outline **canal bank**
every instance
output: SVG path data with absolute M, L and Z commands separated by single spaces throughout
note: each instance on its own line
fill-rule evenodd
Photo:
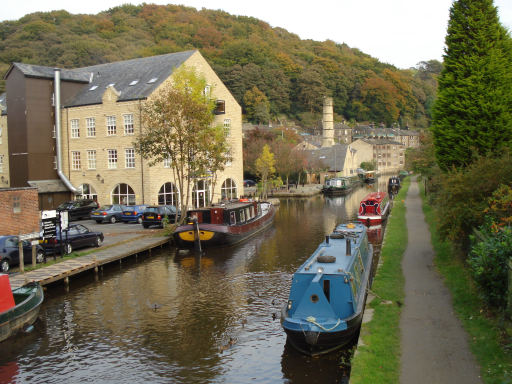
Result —
M 408 180 L 396 200 L 389 221 L 384 240 L 379 268 L 372 288 L 373 298 L 367 307 L 368 314 L 372 314 L 371 319 L 362 326 L 359 344 L 356 355 L 352 362 L 351 383 L 458 383 L 480 383 L 480 370 L 467 342 L 468 337 L 454 313 L 451 296 L 433 265 L 434 252 L 430 240 L 430 234 L 424 218 L 417 182 L 413 179 L 409 188 Z

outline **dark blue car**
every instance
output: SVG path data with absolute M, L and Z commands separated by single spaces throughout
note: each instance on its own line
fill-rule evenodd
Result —
M 0 272 L 7 273 L 11 266 L 19 265 L 19 245 L 18 236 L 0 236 Z M 30 242 L 24 239 L 23 244 L 24 265 L 29 265 L 32 261 L 32 246 Z M 36 249 L 36 262 L 39 263 L 44 261 L 44 252 L 41 246 L 37 244 Z
M 61 247 L 65 254 L 70 254 L 75 249 L 87 247 L 100 247 L 104 239 L 104 236 L 102 232 L 91 231 L 83 225 L 79 224 L 70 224 L 67 230 L 60 231 L 60 227 L 57 227 L 57 236 L 53 239 L 45 239 L 41 244 L 46 254 L 60 253 Z
M 137 205 L 133 206 L 126 206 L 122 213 L 122 221 L 125 223 L 135 223 L 142 224 L 142 217 L 143 213 L 147 207 L 147 205 Z
M 105 205 L 98 209 L 91 212 L 90 218 L 98 223 L 108 222 L 113 224 L 117 222 L 122 220 L 123 211 L 126 207 L 125 205 L 117 204 L 113 204 L 109 205 Z

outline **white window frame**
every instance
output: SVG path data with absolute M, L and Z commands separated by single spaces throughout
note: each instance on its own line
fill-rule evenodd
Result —
M 72 161 L 71 160 L 72 170 L 78 171 L 76 170 L 81 170 L 81 156 L 80 151 L 71 151 L 71 155 Z
M 79 119 L 73 119 L 70 121 L 71 133 L 71 138 L 80 138 L 80 132 L 79 123 Z
M 125 168 L 135 168 L 135 152 L 134 148 L 126 148 L 125 151 Z
M 124 129 L 124 135 L 134 135 L 134 123 L 133 114 L 125 114 L 123 115 Z
M 171 158 L 169 157 L 163 160 L 163 167 L 166 168 L 171 168 Z
M 230 137 L 231 133 L 231 119 L 224 119 L 223 124 L 224 132 L 224 136 L 226 137 Z
M 96 137 L 96 131 L 95 118 L 93 117 L 88 117 L 90 118 L 86 118 L 86 125 L 87 137 Z
M 109 149 L 107 150 L 108 154 L 108 169 L 117 169 L 118 157 L 117 153 L 117 149 Z
M 96 169 L 96 150 L 87 150 L 87 155 L 88 169 Z
M 114 115 L 110 115 L 112 116 L 106 116 L 107 136 L 115 136 L 117 133 L 116 120 L 116 116 Z

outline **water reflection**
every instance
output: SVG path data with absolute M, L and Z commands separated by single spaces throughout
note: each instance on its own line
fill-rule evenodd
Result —
M 274 226 L 244 243 L 231 248 L 209 249 L 201 255 L 179 252 L 172 248 L 154 252 L 152 257 L 142 257 L 106 268 L 96 281 L 91 273 L 72 281 L 69 293 L 60 287 L 49 288 L 34 332 L 3 343 L 0 358 L 0 372 L 14 372 L 11 364 L 16 363 L 15 381 L 37 383 L 101 382 L 166 383 L 246 383 L 250 381 L 270 383 L 342 383 L 348 377 L 350 350 L 315 358 L 304 356 L 289 348 L 279 322 L 280 309 L 288 297 L 292 274 L 310 255 L 338 223 L 355 220 L 360 200 L 372 189 L 381 188 L 380 182 L 369 188 L 363 185 L 347 196 L 330 198 L 320 196 L 304 199 L 282 199 Z

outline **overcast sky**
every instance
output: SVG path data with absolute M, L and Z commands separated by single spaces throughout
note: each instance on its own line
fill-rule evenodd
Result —
M 191 6 L 196 8 L 221 9 L 231 14 L 256 17 L 267 22 L 274 27 L 278 26 L 298 35 L 303 39 L 310 39 L 321 41 L 328 39 L 356 48 L 384 62 L 392 64 L 400 68 L 414 67 L 418 62 L 433 59 L 442 60 L 445 34 L 452 0 L 324 0 L 308 1 L 286 0 L 263 0 L 255 1 L 233 0 L 181 0 L 171 3 Z M 16 20 L 28 13 L 64 9 L 73 14 L 81 13 L 94 14 L 125 3 L 139 4 L 143 1 L 115 0 L 96 0 L 80 1 L 58 0 L 14 0 L 3 6 L 0 15 L 0 20 Z M 512 0 L 493 0 L 498 9 L 500 20 L 505 27 L 512 31 Z M 169 4 L 169 1 L 149 0 L 145 3 Z

